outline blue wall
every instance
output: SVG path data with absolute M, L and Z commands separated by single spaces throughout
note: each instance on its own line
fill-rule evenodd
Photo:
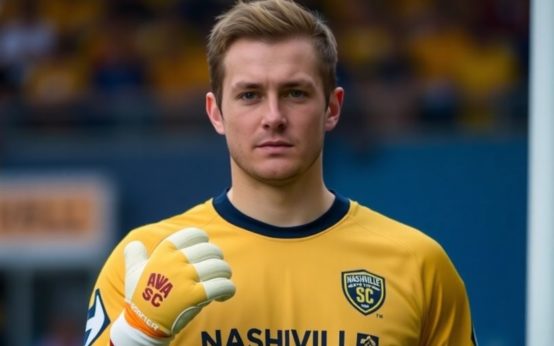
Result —
M 335 137 L 328 141 L 325 159 L 327 186 L 376 210 L 420 229 L 437 239 L 448 252 L 465 281 L 471 301 L 477 335 L 482 345 L 519 346 L 524 344 L 527 143 L 524 137 L 488 138 L 452 138 L 448 137 L 379 145 L 366 150 L 355 150 L 347 143 Z M 0 158 L 4 170 L 36 170 L 66 174 L 75 171 L 95 171 L 104 173 L 114 181 L 120 197 L 118 214 L 119 238 L 129 229 L 180 212 L 222 190 L 229 184 L 227 156 L 223 140 L 212 135 L 158 140 L 136 138 L 131 140 L 116 139 L 94 140 L 9 141 Z

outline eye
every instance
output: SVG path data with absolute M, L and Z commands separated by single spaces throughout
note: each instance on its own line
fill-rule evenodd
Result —
M 238 98 L 246 101 L 250 101 L 255 99 L 259 96 L 258 95 L 256 92 L 252 91 L 245 91 L 247 92 L 243 92 L 238 95 Z
M 292 98 L 303 98 L 307 96 L 308 95 L 305 91 L 298 89 L 290 89 L 288 92 L 288 96 Z

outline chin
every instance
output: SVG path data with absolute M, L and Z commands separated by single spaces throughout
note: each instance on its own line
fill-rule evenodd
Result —
M 257 164 L 234 161 L 235 167 L 238 169 L 237 172 L 241 172 L 253 179 L 262 183 L 274 186 L 283 186 L 291 183 L 298 179 L 309 169 L 296 160 L 287 160 L 287 162 L 282 161 L 278 162 L 277 160 L 270 162 L 259 162 Z
M 285 185 L 293 181 L 301 175 L 301 171 L 299 167 L 280 167 L 278 168 L 265 169 L 255 170 L 251 171 L 251 176 L 257 180 L 270 185 L 278 186 Z
M 259 180 L 267 183 L 280 184 L 285 184 L 289 182 L 294 180 L 298 175 L 297 172 L 291 172 L 288 171 L 284 172 L 277 172 L 265 173 L 254 174 L 258 181 Z

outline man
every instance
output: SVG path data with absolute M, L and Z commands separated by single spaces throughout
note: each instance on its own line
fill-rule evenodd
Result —
M 337 54 L 334 36 L 322 21 L 293 2 L 285 0 L 264 0 L 253 2 L 240 2 L 219 18 L 209 37 L 208 52 L 212 89 L 206 96 L 206 112 L 217 133 L 225 136 L 230 154 L 231 186 L 222 194 L 181 214 L 131 231 L 114 250 L 101 272 L 91 298 L 85 338 L 85 345 L 279 345 L 283 346 L 304 345 L 472 345 L 472 326 L 468 301 L 463 283 L 443 249 L 434 241 L 420 232 L 385 217 L 328 189 L 323 182 L 322 151 L 325 132 L 333 130 L 339 120 L 344 93 L 334 80 Z

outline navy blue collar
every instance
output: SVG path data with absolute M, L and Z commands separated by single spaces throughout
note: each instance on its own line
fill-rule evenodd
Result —
M 252 218 L 244 214 L 232 205 L 227 196 L 227 190 L 213 199 L 213 205 L 218 214 L 231 224 L 256 233 L 267 236 L 277 238 L 300 238 L 316 234 L 325 230 L 337 223 L 345 216 L 349 209 L 349 200 L 335 193 L 335 199 L 331 207 L 322 215 L 317 219 L 307 224 L 290 227 L 280 227 L 271 225 Z

